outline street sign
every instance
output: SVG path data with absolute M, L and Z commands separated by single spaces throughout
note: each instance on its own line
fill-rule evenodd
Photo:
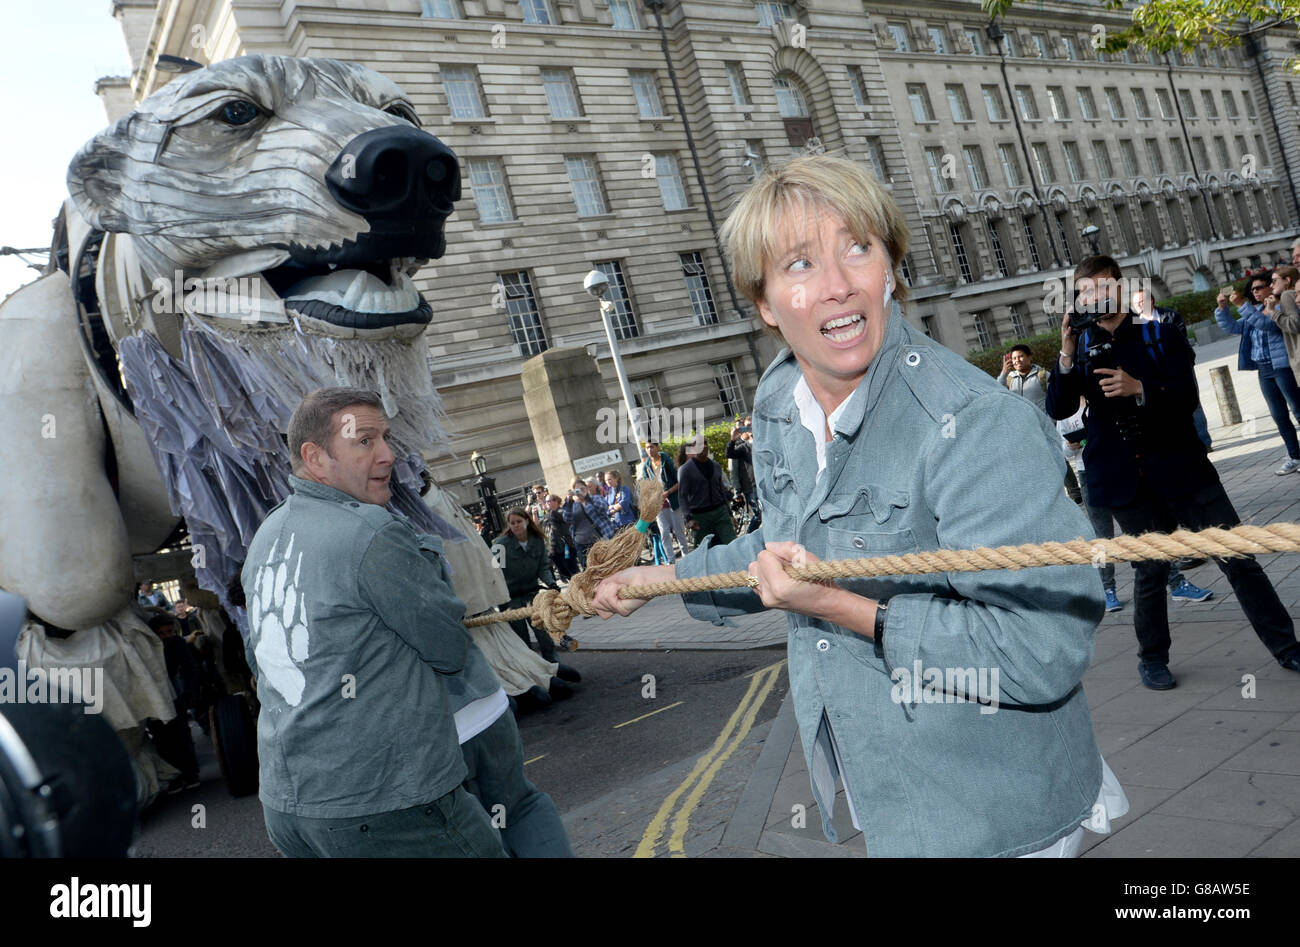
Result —
M 573 465 L 575 472 L 582 473 L 603 467 L 621 464 L 623 457 L 622 450 L 613 450 L 581 458 L 575 461 Z

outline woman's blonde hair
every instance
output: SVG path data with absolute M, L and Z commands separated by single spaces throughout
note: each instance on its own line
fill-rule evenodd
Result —
M 903 213 L 879 181 L 859 163 L 829 155 L 812 155 L 796 158 L 783 165 L 770 167 L 746 190 L 722 226 L 720 235 L 728 256 L 737 290 L 753 304 L 765 300 L 765 267 L 782 248 L 777 243 L 786 235 L 777 228 L 784 221 L 799 225 L 825 210 L 843 219 L 855 239 L 864 242 L 874 236 L 882 242 L 889 255 L 894 286 L 893 295 L 901 304 L 909 291 L 898 270 L 907 249 L 910 237 Z M 782 338 L 779 330 L 769 326 L 775 335 Z

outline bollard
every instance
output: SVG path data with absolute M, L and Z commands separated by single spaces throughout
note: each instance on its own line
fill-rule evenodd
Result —
M 1229 367 L 1225 365 L 1210 369 L 1211 380 L 1224 426 L 1242 423 L 1242 419 L 1230 373 Z

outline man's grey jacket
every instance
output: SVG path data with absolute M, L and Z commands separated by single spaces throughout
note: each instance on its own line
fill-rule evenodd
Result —
M 467 773 L 452 714 L 462 706 L 500 686 L 462 623 L 465 607 L 451 586 L 439 537 L 416 533 L 406 522 L 379 505 L 360 502 L 340 490 L 291 476 L 292 494 L 269 514 L 253 538 L 242 574 L 250 622 L 249 651 L 255 665 L 261 709 L 258 725 L 261 802 L 278 811 L 312 818 L 339 818 L 405 809 L 437 799 L 460 784 Z

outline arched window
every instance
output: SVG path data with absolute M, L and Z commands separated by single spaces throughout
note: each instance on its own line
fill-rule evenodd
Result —
M 794 74 L 786 72 L 777 75 L 773 81 L 779 110 L 784 122 L 789 144 L 796 149 L 802 148 L 807 140 L 817 135 L 809 108 L 809 97 L 803 84 Z

